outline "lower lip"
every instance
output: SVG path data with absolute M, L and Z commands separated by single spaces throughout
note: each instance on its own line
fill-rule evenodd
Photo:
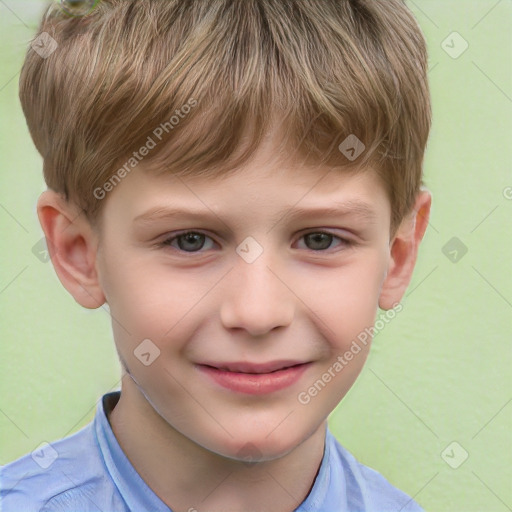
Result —
M 198 365 L 199 369 L 217 383 L 223 387 L 236 392 L 254 395 L 268 394 L 288 387 L 298 381 L 311 363 L 306 363 L 270 373 L 255 374 L 232 372 L 203 365 Z

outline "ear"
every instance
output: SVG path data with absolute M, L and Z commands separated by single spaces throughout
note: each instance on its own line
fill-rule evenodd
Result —
M 37 212 L 39 220 L 47 240 L 47 245 L 51 259 L 60 282 L 79 304 L 88 309 L 95 309 L 101 306 L 105 301 L 105 297 L 99 283 L 96 267 L 96 260 L 98 244 L 98 237 L 88 220 L 80 209 L 66 201 L 61 195 L 52 190 L 47 190 L 40 195 L 37 205 Z
M 422 189 L 418 195 L 412 212 L 403 221 L 396 233 L 390 248 L 390 260 L 387 274 L 382 286 L 379 298 L 379 307 L 384 310 L 392 309 L 395 304 L 401 300 L 411 279 L 416 262 L 418 249 L 427 227 L 431 208 L 432 196 L 428 190 Z

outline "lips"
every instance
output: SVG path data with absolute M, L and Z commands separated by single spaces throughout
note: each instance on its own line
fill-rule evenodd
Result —
M 311 366 L 312 362 L 288 361 L 275 361 L 264 363 L 254 363 L 240 362 L 199 364 L 195 366 L 205 378 L 211 383 L 233 392 L 249 395 L 259 395 L 272 393 L 291 386 L 298 381 L 306 370 Z
M 264 363 L 233 362 L 229 363 L 203 363 L 202 365 L 211 367 L 220 370 L 237 373 L 256 374 L 272 373 L 281 370 L 306 363 L 307 362 L 288 360 L 276 361 Z

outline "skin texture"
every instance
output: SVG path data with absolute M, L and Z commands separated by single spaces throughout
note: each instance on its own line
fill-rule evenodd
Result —
M 38 203 L 38 216 L 49 243 L 53 265 L 61 282 L 80 305 L 91 309 L 109 303 L 116 346 L 124 367 L 121 399 L 109 418 L 113 431 L 131 462 L 152 489 L 173 511 L 292 511 L 305 499 L 313 484 L 323 454 L 326 418 L 353 385 L 363 366 L 369 349 L 369 343 L 307 404 L 299 403 L 298 395 L 307 389 L 347 351 L 360 332 L 374 324 L 378 307 L 389 309 L 401 300 L 411 278 L 419 245 L 428 223 L 432 195 L 427 190 L 419 193 L 413 213 L 401 224 L 393 240 L 389 239 L 391 207 L 384 188 L 372 171 L 349 175 L 338 169 L 302 167 L 275 159 L 272 145 L 267 142 L 247 165 L 230 176 L 216 179 L 156 177 L 143 171 L 144 162 L 105 197 L 101 234 L 92 229 L 83 214 L 50 189 L 42 194 Z M 256 396 L 221 388 L 196 366 L 207 361 L 264 363 L 284 359 L 311 363 L 297 382 L 281 390 Z M 351 200 L 367 203 L 375 212 L 375 218 L 369 221 L 355 215 L 308 215 L 299 219 L 284 213 L 299 207 L 310 208 L 331 206 Z M 134 224 L 134 218 L 157 206 L 177 206 L 206 213 L 204 220 L 184 217 Z M 147 367 L 133 353 L 145 338 L 161 350 L 159 356 Z M 264 251 L 250 264 L 236 252 L 237 246 L 254 251 L 254 245 L 241 244 L 251 236 Z M 193 240 L 175 237 L 184 229 L 205 234 Z M 320 232 L 333 234 L 320 239 L 305 235 Z

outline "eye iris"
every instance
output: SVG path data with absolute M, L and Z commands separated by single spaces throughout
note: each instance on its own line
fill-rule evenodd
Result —
M 314 250 L 325 249 L 329 247 L 332 241 L 332 235 L 325 233 L 312 233 L 305 236 L 306 242 L 309 248 Z M 309 242 L 313 241 L 312 248 L 309 243 Z M 318 242 L 320 246 L 317 245 Z
M 204 244 L 204 235 L 197 233 L 186 233 L 178 237 L 178 244 L 181 250 L 192 252 L 201 249 Z M 186 245 L 189 243 L 192 243 L 192 247 Z M 182 243 L 183 240 L 186 243 Z

